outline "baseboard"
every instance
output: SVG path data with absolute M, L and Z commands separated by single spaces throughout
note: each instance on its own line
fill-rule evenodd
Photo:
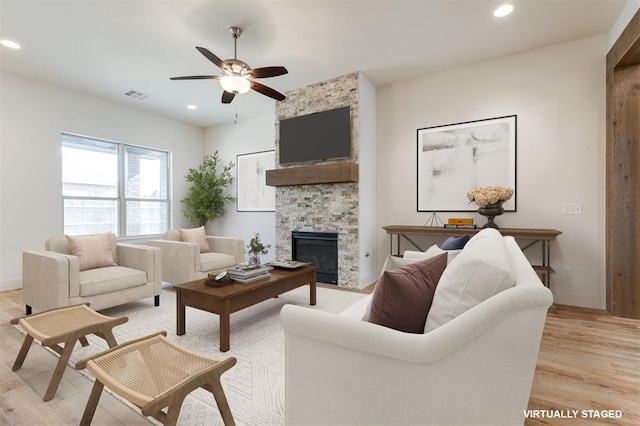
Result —
M 0 291 L 4 291 L 18 289 L 22 288 L 22 279 L 20 278 L 15 278 L 17 279 L 6 280 L 0 281 Z
M 569 293 L 553 290 L 554 302 L 556 304 L 574 306 L 597 309 L 603 310 L 606 309 L 606 304 L 603 296 Z

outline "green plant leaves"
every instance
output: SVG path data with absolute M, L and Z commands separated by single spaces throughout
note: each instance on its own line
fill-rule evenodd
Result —
M 218 150 L 212 155 L 205 155 L 201 164 L 197 169 L 189 169 L 189 173 L 185 177 L 186 181 L 191 183 L 192 185 L 187 194 L 181 201 L 184 207 L 182 210 L 184 216 L 197 226 L 202 226 L 218 217 L 223 216 L 226 212 L 226 204 L 235 200 L 235 198 L 229 194 L 225 193 L 226 189 L 234 181 L 230 170 L 236 165 L 231 161 L 219 171 L 218 166 L 220 161 Z

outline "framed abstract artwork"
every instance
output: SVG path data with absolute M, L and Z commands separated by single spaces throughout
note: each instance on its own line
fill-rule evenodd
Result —
M 237 175 L 237 212 L 264 212 L 275 211 L 275 187 L 266 185 L 266 170 L 275 169 L 275 150 L 237 155 L 236 167 Z
M 514 193 L 511 199 L 504 203 L 504 211 L 516 212 L 516 133 L 517 115 L 507 116 L 417 129 L 417 210 L 427 212 L 467 212 L 477 211 L 477 205 L 469 203 L 466 195 L 469 190 L 479 186 L 500 186 L 513 188 Z

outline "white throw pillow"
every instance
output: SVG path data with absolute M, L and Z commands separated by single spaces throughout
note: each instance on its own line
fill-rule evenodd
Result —
M 388 256 L 383 265 L 380 275 L 382 275 L 383 272 L 398 268 L 415 262 L 423 259 L 408 259 L 396 256 L 388 255 Z
M 447 267 L 443 273 L 436 289 L 432 306 L 429 312 L 425 326 L 426 333 L 444 324 L 496 294 L 515 285 L 515 279 L 510 270 L 510 264 L 502 236 L 496 229 L 485 229 L 474 236 L 466 245 L 460 254 Z
M 444 250 L 440 248 L 436 243 L 424 252 L 418 251 L 410 251 L 408 250 L 403 253 L 403 258 L 407 259 L 422 260 L 429 258 L 434 257 L 443 253 L 447 253 L 447 264 L 449 264 L 458 254 L 462 252 L 462 249 L 458 250 Z

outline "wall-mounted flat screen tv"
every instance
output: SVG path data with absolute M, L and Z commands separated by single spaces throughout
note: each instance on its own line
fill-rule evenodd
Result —
M 286 119 L 280 121 L 279 148 L 279 160 L 280 164 L 308 161 L 343 158 L 351 156 L 351 121 L 350 106 L 339 108 Z

